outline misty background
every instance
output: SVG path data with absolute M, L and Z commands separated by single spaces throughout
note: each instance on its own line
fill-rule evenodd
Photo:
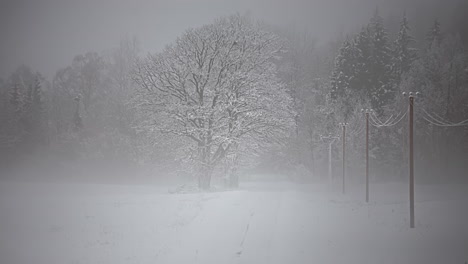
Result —
M 268 139 L 281 143 L 257 146 L 255 151 L 242 150 L 248 162 L 237 167 L 258 172 L 295 175 L 303 181 L 323 180 L 328 176 L 328 144 L 323 137 L 341 137 L 341 122 L 348 122 L 348 174 L 361 183 L 364 157 L 364 114 L 358 110 L 374 108 L 376 120 L 401 121 L 395 129 L 373 129 L 370 148 L 372 179 L 382 181 L 405 180 L 407 168 L 407 117 L 399 116 L 406 107 L 400 94 L 405 91 L 422 92 L 417 102 L 443 124 L 433 125 L 417 116 L 417 173 L 424 175 L 423 180 L 465 179 L 467 134 L 466 127 L 446 128 L 448 123 L 463 120 L 466 116 L 466 50 L 468 39 L 466 12 L 468 5 L 465 1 L 371 1 L 367 0 L 299 1 L 82 1 L 3 1 L 0 15 L 1 45 L 2 153 L 5 157 L 3 167 L 24 169 L 40 162 L 49 175 L 63 175 L 48 171 L 55 167 L 76 172 L 75 166 L 82 170 L 96 167 L 115 167 L 105 163 L 118 164 L 127 169 L 154 167 L 148 175 L 179 174 L 180 167 L 189 176 L 195 167 L 180 165 L 192 156 L 187 149 L 192 143 L 175 142 L 141 126 L 152 117 L 145 116 L 135 100 L 141 87 L 134 70 L 151 60 L 151 54 L 168 53 L 164 49 L 191 28 L 199 28 L 221 18 L 236 14 L 244 14 L 279 36 L 285 51 L 281 60 L 276 63 L 277 76 L 293 100 L 292 104 L 278 102 L 291 109 L 290 118 L 294 119 L 294 128 L 286 138 Z M 383 37 L 382 51 L 364 47 L 366 39 L 376 37 L 372 27 L 382 27 Z M 342 150 L 337 142 L 331 144 L 333 177 L 338 177 Z M 383 52 L 382 70 L 372 62 L 373 58 L 362 55 Z M 354 65 L 358 72 L 346 73 L 346 65 Z M 353 81 L 344 85 L 340 80 L 340 74 Z M 377 94 L 390 90 L 391 95 Z M 228 172 L 217 172 L 221 178 Z M 10 172 L 3 177 L 14 178 Z M 222 171 L 219 161 L 215 167 Z
M 465 39 L 466 33 L 466 2 L 458 0 L 439 1 L 435 0 L 333 0 L 329 1 L 323 0 L 264 1 L 260 0 L 248 1 L 183 0 L 171 1 L 148 1 L 144 0 L 130 1 L 117 0 L 77 1 L 44 0 L 40 1 L 11 1 L 5 0 L 1 2 L 0 19 L 0 31 L 2 36 L 0 75 L 5 77 L 21 64 L 28 65 L 51 79 L 59 68 L 65 67 L 75 55 L 91 51 L 101 52 L 116 47 L 121 38 L 134 36 L 140 41 L 142 52 L 158 52 L 166 45 L 172 42 L 187 28 L 196 27 L 212 22 L 216 18 L 238 12 L 242 13 L 249 12 L 255 18 L 272 24 L 307 32 L 319 39 L 320 43 L 324 44 L 340 35 L 350 34 L 360 29 L 368 20 L 377 6 L 392 34 L 396 32 L 400 16 L 406 12 L 411 19 L 413 33 L 420 37 L 434 19 L 438 18 L 446 31 L 461 33 Z
M 468 263 L 468 0 L 137 0 L 133 1 L 115 0 L 0 0 L 0 263 L 34 263 L 135 263 L 441 263 Z M 414 176 L 410 167 L 414 160 Z

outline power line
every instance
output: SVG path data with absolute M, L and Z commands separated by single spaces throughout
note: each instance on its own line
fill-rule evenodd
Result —
M 373 119 L 374 123 L 375 123 L 379 126 L 385 126 L 393 121 L 394 114 L 393 116 L 393 114 L 391 115 L 390 116 L 385 122 L 379 119 L 377 115 L 373 111 L 369 114 L 371 114 L 371 118 Z
M 357 135 L 362 133 L 364 130 L 365 125 L 361 125 L 359 126 L 354 128 L 352 132 L 349 133 L 351 137 L 353 137 Z
M 468 119 L 461 121 L 457 123 L 450 122 L 446 121 L 436 118 L 432 115 L 427 112 L 424 108 L 421 108 L 426 116 L 422 115 L 423 119 L 433 125 L 441 127 L 456 127 L 468 125 Z
M 375 123 L 381 126 L 385 126 L 388 123 L 390 123 L 390 121 L 393 117 L 393 113 L 387 120 L 387 121 L 384 122 L 379 119 L 375 113 L 376 112 L 371 112 L 373 118 Z
M 382 127 L 389 127 L 394 126 L 401 122 L 403 119 L 408 113 L 408 111 L 407 111 L 399 117 L 398 118 L 398 114 L 392 121 L 390 118 L 385 122 L 380 121 L 377 116 L 373 113 L 370 114 L 371 120 L 370 118 L 371 122 L 370 123 L 374 126 L 379 128 Z
M 437 118 L 436 118 L 430 114 L 429 114 L 428 110 L 427 112 L 424 108 L 420 108 L 423 110 L 423 114 L 425 114 L 431 119 L 435 122 L 441 125 L 450 125 L 450 123 L 446 121 L 444 121 L 441 117 L 437 115 L 439 117 Z

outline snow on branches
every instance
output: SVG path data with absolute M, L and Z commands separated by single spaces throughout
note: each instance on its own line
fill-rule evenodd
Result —
M 276 63 L 282 51 L 281 40 L 275 35 L 254 23 L 247 17 L 237 15 L 219 19 L 212 24 L 187 31 L 172 44 L 168 46 L 159 54 L 151 55 L 137 63 L 134 75 L 135 81 L 140 85 L 134 102 L 142 117 L 142 125 L 145 129 L 186 139 L 190 141 L 200 170 L 200 187 L 209 189 L 211 173 L 216 165 L 229 154 L 235 154 L 235 150 L 244 149 L 241 145 L 252 144 L 260 148 L 266 144 L 276 143 L 289 135 L 290 128 L 293 127 L 292 101 L 284 86 L 277 77 Z

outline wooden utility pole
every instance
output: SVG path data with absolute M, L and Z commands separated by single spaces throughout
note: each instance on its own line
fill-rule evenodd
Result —
M 409 182 L 410 180 L 409 185 L 410 191 L 409 189 L 410 199 L 410 228 L 414 228 L 415 227 L 414 204 L 414 153 L 413 130 L 413 113 L 414 101 L 414 97 L 412 93 L 410 93 L 409 96 Z
M 366 118 L 366 201 L 368 204 L 369 200 L 369 112 L 367 109 L 365 114 Z
M 342 193 L 345 194 L 345 184 L 346 166 L 346 129 L 347 123 L 341 123 L 343 132 L 342 137 L 342 171 L 343 169 L 342 176 Z
M 328 144 L 328 176 L 330 188 L 331 190 L 332 184 L 332 144 L 336 141 L 334 140 L 339 139 L 338 137 L 334 137 L 330 135 L 326 136 L 328 137 L 322 136 L 321 135 L 321 139 L 322 141 L 326 141 Z

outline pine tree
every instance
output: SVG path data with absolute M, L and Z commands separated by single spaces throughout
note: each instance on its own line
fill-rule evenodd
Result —
M 388 35 L 383 23 L 383 19 L 379 14 L 378 9 L 376 9 L 374 15 L 371 19 L 369 25 L 372 48 L 370 71 L 370 88 L 371 86 L 370 99 L 371 105 L 374 110 L 381 112 L 384 105 L 388 104 L 391 100 L 392 96 L 390 68 L 391 62 L 391 50 L 388 41 Z
M 427 32 L 426 36 L 427 46 L 429 49 L 434 45 L 436 45 L 438 47 L 439 47 L 442 41 L 442 35 L 439 22 L 436 18 L 434 22 L 434 23 L 430 30 Z
M 12 87 L 11 91 L 10 92 L 10 96 L 9 101 L 11 106 L 13 117 L 11 117 L 17 121 L 20 117 L 22 113 L 23 101 L 21 90 L 19 84 L 15 83 Z
M 351 85 L 353 90 L 357 92 L 361 95 L 366 95 L 364 96 L 369 97 L 372 89 L 371 82 L 371 63 L 372 47 L 370 31 L 369 27 L 363 27 L 360 32 L 355 38 L 355 59 L 356 63 L 355 68 L 355 76 L 354 81 Z
M 26 131 L 29 136 L 29 143 L 33 145 L 39 144 L 44 142 L 44 137 L 45 121 L 44 117 L 45 111 L 42 92 L 42 88 L 39 75 L 35 77 L 34 84 L 30 86 L 28 93 L 28 106 L 25 110 L 26 127 Z
M 25 95 L 23 98 L 23 109 L 20 119 L 20 121 L 23 132 L 30 134 L 31 133 L 33 124 L 32 123 L 31 109 L 32 103 L 33 85 L 29 84 Z
M 372 52 L 371 57 L 370 76 L 371 90 L 369 98 L 371 106 L 377 113 L 381 117 L 384 113 L 385 107 L 393 103 L 395 93 L 395 89 L 392 85 L 392 76 L 391 72 L 392 58 L 392 51 L 390 47 L 387 30 L 385 29 L 382 18 L 379 14 L 378 9 L 376 9 L 374 15 L 370 21 L 369 26 L 371 33 Z M 388 172 L 388 168 L 394 167 L 395 162 L 391 157 L 394 151 L 390 138 L 391 138 L 390 131 L 383 131 L 375 143 L 378 147 L 371 151 L 376 158 L 378 166 L 382 173 Z
M 340 97 L 344 96 L 346 92 L 352 86 L 350 86 L 354 78 L 355 72 L 354 44 L 348 39 L 346 39 L 339 51 L 339 53 L 336 58 L 331 80 L 331 95 L 332 99 L 337 99 Z
M 17 140 L 21 138 L 23 130 L 22 124 L 21 122 L 24 114 L 23 107 L 23 96 L 21 90 L 21 86 L 16 82 L 12 87 L 9 94 L 8 121 L 8 134 L 13 138 Z
M 354 43 L 347 39 L 343 44 L 336 59 L 331 79 L 331 99 L 335 102 L 335 106 L 338 106 L 339 110 L 345 119 L 347 120 L 354 107 L 352 97 L 358 95 L 355 90 L 356 76 L 356 49 Z
M 9 105 L 10 96 L 10 92 L 11 92 L 9 88 L 4 82 L 2 78 L 0 78 L 0 121 L 2 124 L 6 124 L 9 120 L 10 114 L 9 116 L 10 103 Z M 0 127 L 0 132 L 1 134 L 3 130 L 4 132 L 6 128 L 4 125 L 2 130 Z
M 394 81 L 394 85 L 400 85 L 401 78 L 403 74 L 408 72 L 412 63 L 417 57 L 416 49 L 411 47 L 411 43 L 414 42 L 414 38 L 409 34 L 410 29 L 406 14 L 404 14 L 402 20 L 400 24 L 400 29 L 397 35 L 397 37 L 394 43 L 393 54 L 392 70 Z

